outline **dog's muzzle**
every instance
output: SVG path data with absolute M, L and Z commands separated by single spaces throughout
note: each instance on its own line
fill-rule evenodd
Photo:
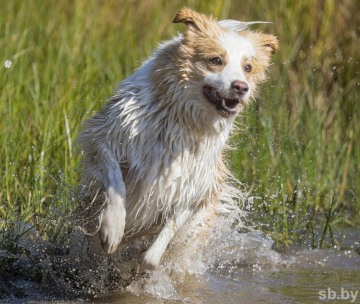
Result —
M 213 87 L 207 85 L 203 87 L 203 92 L 207 100 L 215 106 L 217 110 L 224 114 L 228 117 L 237 114 L 238 105 L 243 102 L 241 98 L 248 90 L 248 86 L 246 90 L 234 81 L 232 84 L 232 89 L 235 93 L 236 97 L 228 97 L 220 95 Z M 233 87 L 236 86 L 236 88 Z

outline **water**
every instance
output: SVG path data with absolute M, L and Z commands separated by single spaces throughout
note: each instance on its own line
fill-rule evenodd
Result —
M 234 218 L 208 215 L 203 219 L 199 217 L 191 221 L 178 235 L 170 245 L 160 267 L 154 271 L 140 274 L 135 261 L 138 254 L 147 247 L 151 239 L 145 239 L 121 246 L 115 255 L 107 258 L 101 251 L 98 238 L 87 238 L 78 231 L 71 233 L 70 241 L 63 251 L 51 249 L 49 244 L 39 244 L 41 240 L 33 230 L 28 231 L 27 240 L 18 240 L 19 244 L 29 247 L 31 243 L 35 251 L 32 258 L 41 260 L 42 283 L 18 281 L 17 286 L 22 286 L 27 297 L 6 299 L 6 303 L 11 302 L 19 303 L 24 302 L 44 303 L 61 300 L 65 303 L 81 303 L 85 302 L 100 303 L 176 303 L 184 302 L 195 303 L 325 303 L 360 303 L 360 276 L 359 231 L 351 230 L 346 231 L 342 250 L 334 249 L 310 250 L 306 247 L 293 247 L 276 251 L 273 240 L 258 231 L 241 233 L 231 228 Z M 41 255 L 37 250 L 40 245 L 46 254 Z
M 178 290 L 179 295 L 181 295 L 184 302 L 199 303 L 321 303 L 319 296 L 319 291 L 323 290 L 328 292 L 328 287 L 340 294 L 342 286 L 347 290 L 359 291 L 359 272 L 333 271 L 317 270 L 309 272 L 308 270 L 283 270 L 275 271 L 264 270 L 260 273 L 254 273 L 251 271 L 238 271 L 233 273 L 233 277 L 229 278 L 226 271 L 208 272 L 201 281 L 197 280 L 190 280 L 186 283 L 179 285 Z M 149 295 L 143 295 L 137 296 L 128 292 L 110 294 L 112 295 L 100 299 L 94 303 L 179 303 L 179 301 L 173 300 L 155 299 Z M 357 295 L 356 303 L 360 302 Z M 348 282 L 353 282 L 350 288 Z M 354 285 L 355 281 L 357 281 L 357 285 Z M 321 302 L 331 302 L 331 300 Z
M 133 288 L 140 283 L 136 282 L 129 286 L 127 291 L 114 293 L 97 301 L 101 303 L 176 303 L 180 301 L 196 303 L 322 303 L 331 302 L 331 299 L 320 299 L 324 292 L 327 298 L 330 289 L 330 298 L 336 293 L 336 297 L 341 297 L 341 289 L 343 288 L 344 301 L 353 302 L 349 292 L 360 292 L 360 257 L 357 252 L 350 250 L 339 251 L 334 249 L 310 250 L 303 248 L 295 248 L 279 253 L 272 249 L 273 241 L 255 231 L 245 234 L 233 233 L 220 243 L 219 247 L 208 250 L 211 254 L 215 253 L 214 262 L 204 273 L 185 277 L 182 281 L 173 280 L 170 285 L 164 270 L 158 270 L 140 284 L 142 288 Z M 360 295 L 357 293 L 355 303 L 360 303 Z M 349 235 L 356 236 L 350 230 Z

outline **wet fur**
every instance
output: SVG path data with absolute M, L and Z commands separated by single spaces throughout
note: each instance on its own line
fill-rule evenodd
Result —
M 84 156 L 83 165 L 83 176 L 80 189 L 81 197 L 86 198 L 88 202 L 97 200 L 104 207 L 99 225 L 99 233 L 103 248 L 109 254 L 113 253 L 120 242 L 145 233 L 149 233 L 160 227 L 161 231 L 154 243 L 143 255 L 139 261 L 142 267 L 150 269 L 157 266 L 168 244 L 179 228 L 198 210 L 220 201 L 223 207 L 229 210 L 235 206 L 241 196 L 239 190 L 232 185 L 234 181 L 223 160 L 223 153 L 236 116 L 219 115 L 219 111 L 203 96 L 202 87 L 207 75 L 218 75 L 226 66 L 227 51 L 219 41 L 221 36 L 235 31 L 222 26 L 214 19 L 184 8 L 175 16 L 174 23 L 183 22 L 188 26 L 186 32 L 160 45 L 151 58 L 143 64 L 141 68 L 128 78 L 121 82 L 114 95 L 101 111 L 85 122 L 77 142 Z M 245 59 L 254 66 L 254 72 L 245 79 L 251 87 L 251 97 L 256 91 L 256 85 L 265 79 L 265 71 L 270 63 L 270 57 L 278 48 L 275 36 L 243 30 L 235 34 L 243 37 L 252 44 L 256 55 Z M 224 67 L 213 66 L 208 60 L 221 55 L 224 59 Z M 219 92 L 226 94 L 227 88 L 219 88 Z M 238 106 L 238 113 L 246 101 Z

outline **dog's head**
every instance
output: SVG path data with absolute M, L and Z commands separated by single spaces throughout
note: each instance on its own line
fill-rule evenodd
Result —
M 265 72 L 270 64 L 271 56 L 278 50 L 278 39 L 272 35 L 246 30 L 248 23 L 231 20 L 226 20 L 218 22 L 213 18 L 195 12 L 187 8 L 182 8 L 175 18 L 174 23 L 185 23 L 187 30 L 183 36 L 182 43 L 176 58 L 177 64 L 181 71 L 181 77 L 187 81 L 195 81 L 201 84 L 198 91 L 201 100 L 223 117 L 231 117 L 238 113 L 240 104 L 246 103 L 256 92 L 256 85 L 265 80 Z

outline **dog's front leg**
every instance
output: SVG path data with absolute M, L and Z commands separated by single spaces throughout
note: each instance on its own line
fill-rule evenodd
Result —
M 102 181 L 104 185 L 107 199 L 107 208 L 102 217 L 99 233 L 102 246 L 104 250 L 107 254 L 112 254 L 116 251 L 117 247 L 121 241 L 124 234 L 126 213 L 125 205 L 126 201 L 126 188 L 119 165 L 116 161 L 109 159 L 108 160 L 102 169 Z
M 169 243 L 175 235 L 178 230 L 185 224 L 188 219 L 192 216 L 194 212 L 187 209 L 177 215 L 166 223 L 162 229 L 154 242 L 146 252 L 141 255 L 138 261 L 142 269 L 146 269 L 150 270 L 154 269 L 159 266 L 162 257 Z

